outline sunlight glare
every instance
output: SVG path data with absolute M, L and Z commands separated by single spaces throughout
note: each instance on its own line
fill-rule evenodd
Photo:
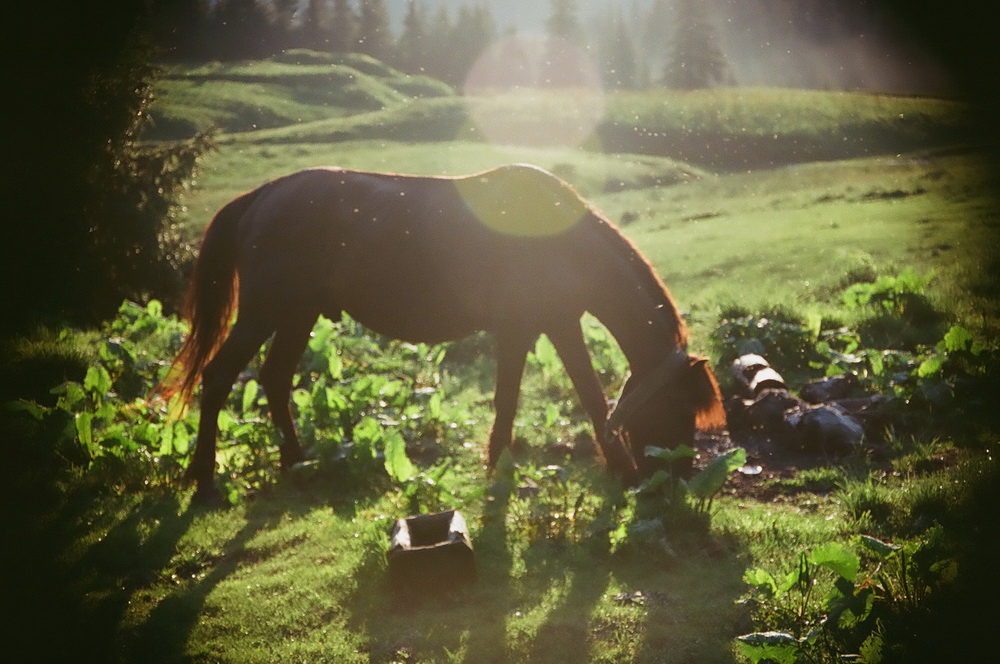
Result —
M 591 137 L 604 112 L 604 96 L 597 68 L 584 49 L 558 37 L 513 35 L 500 39 L 487 48 L 469 70 L 463 89 L 475 126 L 486 141 L 497 146 L 511 145 L 577 148 Z M 546 110 L 529 119 L 516 109 L 527 104 Z

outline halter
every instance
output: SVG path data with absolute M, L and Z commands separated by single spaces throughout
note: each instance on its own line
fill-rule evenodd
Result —
M 624 425 L 625 420 L 630 417 L 661 388 L 665 386 L 673 380 L 678 372 L 689 363 L 689 357 L 684 349 L 678 349 L 674 351 L 633 389 L 627 395 L 623 394 L 607 421 L 605 425 L 605 440 L 610 442 L 615 435 Z

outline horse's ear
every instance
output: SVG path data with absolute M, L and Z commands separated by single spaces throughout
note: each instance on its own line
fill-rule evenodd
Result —
M 706 358 L 691 356 L 689 360 L 688 387 L 693 398 L 693 404 L 696 410 L 696 427 L 700 430 L 712 430 L 726 428 L 726 417 L 718 384 L 709 366 Z

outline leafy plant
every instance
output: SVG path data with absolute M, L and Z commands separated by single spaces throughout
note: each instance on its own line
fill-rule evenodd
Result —
M 516 491 L 509 504 L 510 517 L 520 532 L 530 540 L 542 539 L 560 542 L 581 542 L 590 534 L 599 510 L 600 499 L 580 481 L 572 477 L 569 468 L 553 464 L 539 467 L 533 464 L 514 467 L 512 490 Z
M 796 567 L 785 575 L 776 577 L 764 569 L 754 568 L 745 573 L 744 580 L 751 588 L 750 595 L 741 600 L 756 609 L 757 620 L 771 628 L 737 637 L 737 650 L 754 663 L 766 660 L 780 662 L 813 661 L 838 662 L 846 659 L 873 664 L 879 662 L 888 647 L 883 635 L 883 624 L 897 614 L 914 610 L 936 586 L 954 579 L 957 565 L 951 558 L 938 558 L 932 535 L 926 539 L 899 545 L 865 535 L 857 536 L 855 543 L 865 554 L 865 560 L 843 542 L 829 542 L 799 554 Z

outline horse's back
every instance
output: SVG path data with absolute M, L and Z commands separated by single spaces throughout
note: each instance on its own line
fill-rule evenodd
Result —
M 464 177 L 427 177 L 320 168 L 302 171 L 265 185 L 246 218 L 241 263 L 241 281 L 260 291 L 270 290 L 279 298 L 313 302 L 332 316 L 343 310 L 375 330 L 401 338 L 432 341 L 459 337 L 478 330 L 559 314 L 568 307 L 582 314 L 581 290 L 587 272 L 574 245 L 574 228 L 592 217 L 589 207 L 571 188 L 543 170 L 524 166 L 507 166 Z

